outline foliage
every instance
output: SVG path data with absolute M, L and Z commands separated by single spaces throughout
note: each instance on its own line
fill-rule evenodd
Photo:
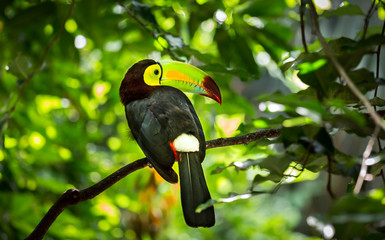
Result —
M 48 239 L 305 239 L 321 238 L 356 239 L 384 239 L 385 191 L 383 179 L 385 131 L 375 132 L 375 125 L 363 104 L 345 83 L 328 57 L 321 43 L 312 33 L 314 16 L 321 24 L 321 29 L 332 52 L 354 83 L 380 114 L 385 104 L 384 84 L 381 45 L 385 43 L 383 24 L 385 10 L 383 1 L 332 1 L 328 9 L 317 5 L 318 16 L 311 15 L 308 1 L 283 0 L 275 1 L 250 0 L 128 1 L 121 6 L 119 1 L 76 0 L 74 9 L 68 0 L 1 0 L 0 6 L 0 126 L 0 239 L 21 239 L 28 235 L 60 195 L 69 188 L 83 189 L 94 184 L 129 162 L 144 156 L 130 135 L 118 94 L 120 83 L 127 69 L 138 60 L 148 58 L 187 61 L 210 73 L 219 85 L 224 103 L 219 106 L 198 96 L 190 96 L 204 127 L 206 139 L 240 135 L 258 130 L 282 127 L 281 136 L 274 139 L 263 139 L 245 146 L 237 146 L 208 150 L 204 164 L 207 181 L 214 201 L 217 217 L 217 225 L 209 229 L 192 229 L 185 225 L 181 211 L 178 186 L 165 183 L 151 168 L 134 172 L 92 200 L 68 208 L 58 218 L 46 235 Z M 375 141 L 375 146 L 369 157 L 362 157 L 371 135 Z M 364 179 L 359 173 L 362 166 L 369 167 Z M 301 6 L 304 11 L 304 28 L 301 29 Z M 357 187 L 360 179 L 365 181 L 362 189 Z

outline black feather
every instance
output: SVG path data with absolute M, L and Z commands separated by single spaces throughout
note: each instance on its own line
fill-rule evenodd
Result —
M 202 204 L 210 200 L 211 198 L 205 179 L 200 160 L 198 151 L 197 152 L 178 153 L 179 163 L 179 172 L 180 178 L 181 196 L 182 206 L 185 220 L 188 225 L 192 227 L 212 227 L 215 223 L 215 216 L 213 207 L 209 207 L 198 213 L 196 211 L 197 207 Z

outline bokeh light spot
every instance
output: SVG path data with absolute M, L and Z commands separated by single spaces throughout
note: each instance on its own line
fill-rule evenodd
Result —
M 77 35 L 75 38 L 75 43 L 74 41 L 75 46 L 77 49 L 81 49 L 85 47 L 87 44 L 87 39 L 82 35 Z
M 331 8 L 331 4 L 330 0 L 314 0 L 315 5 L 319 8 L 323 10 L 329 9 Z
M 39 133 L 37 132 L 32 132 L 29 137 L 29 143 L 31 147 L 37 150 L 41 149 L 45 144 L 46 142 L 45 138 Z
M 76 20 L 70 19 L 65 23 L 65 28 L 67 32 L 72 33 L 73 33 L 77 30 L 78 26 L 77 28 L 77 23 L 74 21 Z

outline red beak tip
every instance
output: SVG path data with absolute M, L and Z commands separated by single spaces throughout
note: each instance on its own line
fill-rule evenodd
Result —
M 207 90 L 208 94 L 203 94 L 211 98 L 217 102 L 221 105 L 222 101 L 221 97 L 221 93 L 219 89 L 219 88 L 215 82 L 210 76 L 206 75 L 204 78 L 203 85 L 206 90 Z

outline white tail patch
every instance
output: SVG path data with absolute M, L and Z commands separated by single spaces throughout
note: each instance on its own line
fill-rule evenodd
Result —
M 184 134 L 179 135 L 174 141 L 174 147 L 177 152 L 198 152 L 199 150 L 199 143 L 198 139 L 194 136 L 190 134 L 182 133 Z

